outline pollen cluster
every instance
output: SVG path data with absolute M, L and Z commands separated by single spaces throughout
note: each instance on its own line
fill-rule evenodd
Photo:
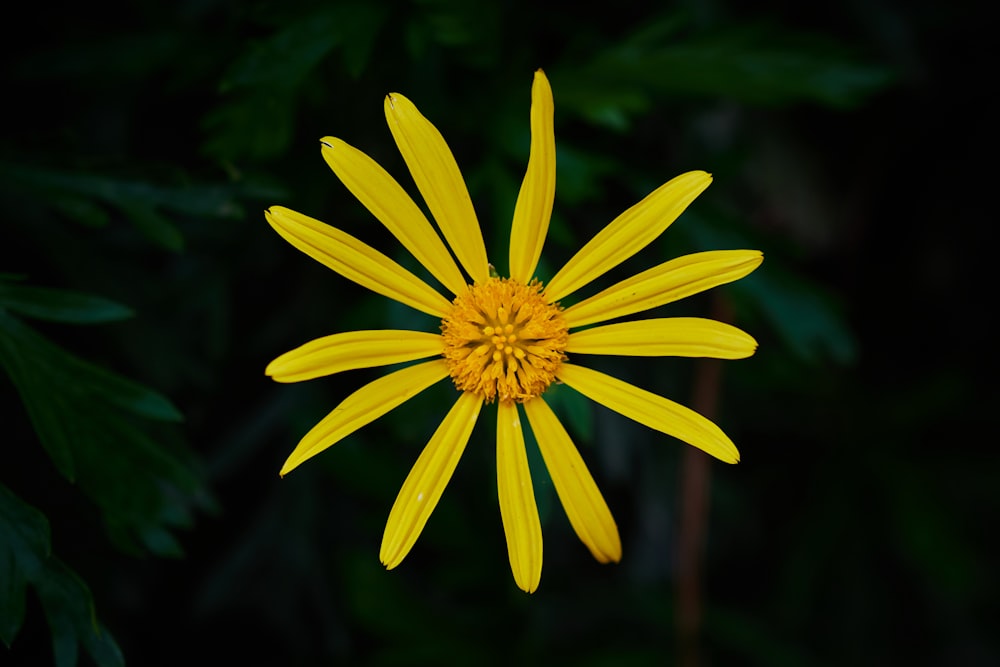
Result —
M 442 321 L 444 354 L 452 379 L 459 390 L 478 394 L 489 403 L 494 400 L 523 402 L 543 393 L 553 381 L 563 359 L 568 340 L 568 329 L 559 306 L 546 302 L 541 293 L 542 285 L 536 281 L 526 285 L 510 278 L 491 278 L 484 283 L 469 286 L 468 290 L 455 298 L 450 312 Z

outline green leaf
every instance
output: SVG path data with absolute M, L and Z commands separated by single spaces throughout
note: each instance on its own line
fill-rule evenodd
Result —
M 388 7 L 377 3 L 363 2 L 354 4 L 342 9 L 341 29 L 343 36 L 342 56 L 345 68 L 350 76 L 357 78 L 363 74 L 371 57 L 380 30 L 387 17 L 389 11 Z
M 840 364 L 852 364 L 857 356 L 857 342 L 836 298 L 826 287 L 784 265 L 779 254 L 768 252 L 765 240 L 748 238 L 744 230 L 726 214 L 714 213 L 705 217 L 691 210 L 684 213 L 685 224 L 674 230 L 675 235 L 690 238 L 694 250 L 750 248 L 764 249 L 764 263 L 750 275 L 722 288 L 729 291 L 737 301 L 745 302 L 756 312 L 764 316 L 791 352 L 803 362 L 814 364 L 830 360 Z
M 286 149 L 293 135 L 300 92 L 313 71 L 338 48 L 345 67 L 351 76 L 358 77 L 364 70 L 370 58 L 378 32 L 386 18 L 388 10 L 376 4 L 359 2 L 321 5 L 319 9 L 281 26 L 271 37 L 252 43 L 231 65 L 219 86 L 224 97 L 219 106 L 206 115 L 203 124 L 209 135 L 204 147 L 205 153 L 221 159 L 232 159 L 245 156 L 261 158 L 277 155 Z
M 3 575 L 0 583 L 3 593 L 0 597 L 0 639 L 9 647 L 22 625 L 25 609 L 24 594 L 29 581 L 37 580 L 42 574 L 44 560 L 49 557 L 50 545 L 49 526 L 44 516 L 37 510 L 24 503 L 5 486 L 0 483 L 0 571 Z
M 75 356 L 58 347 L 0 309 L 0 365 L 9 374 L 22 399 L 40 441 L 61 474 L 78 484 L 100 509 L 111 536 L 120 547 L 132 551 L 150 550 L 161 555 L 178 555 L 180 548 L 166 533 L 168 527 L 191 524 L 185 505 L 206 503 L 202 483 L 191 462 L 184 459 L 150 435 L 151 420 L 163 422 L 181 420 L 181 415 L 165 397 L 143 386 Z
M 102 297 L 67 290 L 25 286 L 4 281 L 0 277 L 0 307 L 33 318 L 50 321 L 81 324 L 100 323 L 120 320 L 132 317 L 134 311 L 122 305 Z
M 853 363 L 857 355 L 856 341 L 845 321 L 835 300 L 825 289 L 800 275 L 795 275 L 772 263 L 732 285 L 733 291 L 750 299 L 769 320 L 790 350 L 806 363 L 818 363 L 826 359 L 842 364 Z
M 177 58 L 182 54 L 190 56 L 190 46 L 183 31 L 171 30 L 154 22 L 137 30 L 129 30 L 120 35 L 107 31 L 98 39 L 89 38 L 85 32 L 81 31 L 62 41 L 58 49 L 47 48 L 22 54 L 12 69 L 20 75 L 42 82 L 68 80 L 76 81 L 97 80 L 103 85 L 121 85 L 125 83 L 133 86 L 135 81 L 161 75 L 164 69 L 177 68 Z M 162 79 L 157 79 L 158 85 L 162 86 Z
M 270 86 L 286 89 L 297 88 L 310 71 L 329 53 L 342 37 L 339 27 L 341 13 L 332 7 L 326 7 L 285 26 L 266 40 L 249 43 L 249 47 L 230 67 L 220 86 L 220 91 L 226 93 L 238 88 L 252 88 Z
M 124 659 L 119 648 L 110 633 L 96 620 L 93 601 L 88 587 L 78 575 L 56 558 L 48 558 L 45 576 L 34 584 L 47 617 L 52 635 L 53 650 L 56 667 L 73 667 L 77 664 L 78 648 L 81 644 L 89 656 L 101 667 L 124 666 Z
M 887 67 L 862 61 L 842 45 L 827 38 L 763 26 L 725 28 L 678 38 L 679 21 L 675 15 L 651 22 L 618 45 L 597 52 L 589 63 L 560 64 L 552 69 L 553 80 L 558 82 L 560 104 L 575 110 L 589 120 L 619 130 L 626 129 L 632 116 L 645 112 L 652 104 L 652 94 L 662 94 L 733 99 L 747 104 L 772 106 L 807 101 L 839 108 L 852 108 L 891 83 L 893 76 Z
M 92 596 L 85 582 L 51 553 L 48 521 L 40 511 L 24 502 L 4 485 L 0 484 L 0 573 L 3 577 L 0 581 L 0 639 L 9 647 L 17 635 L 24 620 L 26 591 L 29 584 L 35 589 L 49 622 L 52 633 L 54 658 L 56 667 L 73 667 L 76 663 L 80 644 L 99 667 L 115 667 L 124 665 L 123 657 L 113 638 L 96 619 Z
M 204 145 L 205 154 L 221 159 L 233 159 L 241 157 L 265 158 L 279 154 L 286 149 L 294 133 L 294 122 L 297 102 L 291 93 L 277 88 L 263 88 L 228 100 L 207 114 L 201 124 L 209 136 Z
M 25 331 L 31 332 L 17 320 L 0 309 L 0 365 L 6 372 L 23 400 L 28 415 L 43 446 L 61 475 L 72 481 L 76 479 L 76 471 L 72 450 L 72 441 L 60 413 L 60 396 L 47 394 L 44 382 L 37 382 L 31 357 L 24 356 L 26 344 L 18 341 L 18 335 Z
M 9 647 L 22 626 L 25 613 L 25 597 L 27 584 L 15 561 L 11 549 L 2 543 L 9 537 L 0 536 L 0 639 Z M 5 521 L 0 508 L 0 525 Z
M 410 36 L 410 56 L 418 60 L 430 39 L 455 51 L 455 58 L 474 67 L 483 68 L 492 66 L 506 55 L 502 33 L 496 28 L 504 22 L 504 2 L 483 2 L 471 3 L 460 0 L 420 0 L 421 22 L 412 24 L 414 29 Z
M 204 185 L 162 186 L 140 181 L 131 181 L 100 175 L 26 167 L 21 165 L 0 163 L 0 176 L 8 185 L 26 192 L 63 213 L 80 213 L 91 226 L 103 226 L 106 222 L 103 211 L 96 203 L 105 204 L 115 208 L 148 238 L 164 248 L 177 251 L 183 248 L 183 237 L 172 220 L 160 211 L 164 211 L 198 217 L 225 218 L 241 218 L 244 212 L 238 198 L 249 193 L 258 196 L 270 196 L 277 193 L 273 188 Z
M 0 177 L 35 190 L 43 201 L 57 202 L 76 199 L 88 197 L 114 206 L 124 213 L 147 237 L 169 249 L 178 250 L 182 245 L 181 233 L 169 222 L 154 213 L 158 199 L 150 186 L 140 183 L 131 183 L 100 176 L 0 164 Z
M 199 217 L 228 218 L 242 218 L 243 210 L 237 200 L 243 193 L 234 186 L 200 185 L 166 186 L 135 180 L 126 180 L 104 175 L 28 167 L 20 165 L 0 163 L 0 177 L 6 178 L 12 184 L 28 187 L 39 192 L 59 193 L 61 198 L 68 194 L 89 197 L 118 207 L 133 206 L 161 207 L 167 210 Z M 263 191 L 257 194 L 267 194 Z
M 575 442 L 592 443 L 594 438 L 595 419 L 593 405 L 589 399 L 560 383 L 549 386 L 544 395 L 544 399 L 558 416 L 573 437 Z
M 149 239 L 161 246 L 172 251 L 181 251 L 184 246 L 184 241 L 180 232 L 171 222 L 161 215 L 147 203 L 121 197 L 117 202 L 119 207 L 132 224 Z
M 23 380 L 32 383 L 49 383 L 62 385 L 62 391 L 71 398 L 107 402 L 140 416 L 160 421 L 183 421 L 183 416 L 167 398 L 157 392 L 71 354 L 50 342 L 16 319 L 0 312 L 0 345 L 6 340 L 8 353 L 5 364 L 15 368 L 22 368 Z M 8 369 L 11 376 L 16 373 Z M 19 358 L 12 356 L 15 351 Z M 0 354 L 0 362 L 5 358 Z
M 105 208 L 85 198 L 66 195 L 47 202 L 54 208 L 67 217 L 85 227 L 98 228 L 106 227 L 110 221 L 110 216 Z

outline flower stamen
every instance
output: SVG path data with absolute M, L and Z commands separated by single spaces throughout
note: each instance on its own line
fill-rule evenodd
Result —
M 536 281 L 526 285 L 514 279 L 493 277 L 484 283 L 469 286 L 468 290 L 454 299 L 451 310 L 442 321 L 442 331 L 445 347 L 444 354 L 452 379 L 459 390 L 479 394 L 487 403 L 494 400 L 523 402 L 543 393 L 553 381 L 562 361 L 566 359 L 564 352 L 568 342 L 568 329 L 559 306 L 545 301 L 541 294 L 542 285 Z

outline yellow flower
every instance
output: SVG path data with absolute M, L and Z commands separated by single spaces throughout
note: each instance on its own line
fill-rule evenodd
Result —
M 337 138 L 321 139 L 323 157 L 347 188 L 454 297 L 449 299 L 385 255 L 342 231 L 284 207 L 272 207 L 265 215 L 272 227 L 292 245 L 357 284 L 441 319 L 441 333 L 400 330 L 355 331 L 318 338 L 273 360 L 265 372 L 278 382 L 296 382 L 348 370 L 431 358 L 376 379 L 350 395 L 303 437 L 282 468 L 282 475 L 444 378 L 450 377 L 459 395 L 409 473 L 389 514 L 379 558 L 389 570 L 397 566 L 412 548 L 460 459 L 484 403 L 497 404 L 497 476 L 499 503 L 512 571 L 518 587 L 530 593 L 538 587 L 542 562 L 542 536 L 523 437 L 522 409 L 534 434 L 560 500 L 576 534 L 599 562 L 619 562 L 622 548 L 615 521 L 576 447 L 542 395 L 556 380 L 631 419 L 693 445 L 726 462 L 738 462 L 737 448 L 714 423 L 677 403 L 577 363 L 577 355 L 680 356 L 736 359 L 753 355 L 755 339 L 731 325 L 700 318 L 658 318 L 579 328 L 644 311 L 743 277 L 760 265 L 762 253 L 750 250 L 700 252 L 665 262 L 563 309 L 558 303 L 654 241 L 712 181 L 707 173 L 695 170 L 672 179 L 614 220 L 577 252 L 545 286 L 534 277 L 553 206 L 556 168 L 552 92 L 544 73 L 536 72 L 532 89 L 530 157 L 513 216 L 509 252 L 510 277 L 495 277 L 464 179 L 443 137 L 406 97 L 395 93 L 386 96 L 384 110 L 392 135 L 448 247 L 403 188 L 371 158 Z

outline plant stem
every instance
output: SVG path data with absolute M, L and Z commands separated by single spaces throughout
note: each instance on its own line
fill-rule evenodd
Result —
M 700 641 L 703 607 L 701 584 L 701 570 L 709 515 L 711 472 L 709 456 L 697 448 L 685 447 L 682 454 L 680 488 L 681 492 L 680 504 L 681 510 L 678 543 L 677 580 L 677 616 L 678 664 L 682 667 L 697 667 L 702 663 Z M 715 419 L 721 387 L 722 363 L 717 359 L 700 359 L 697 363 L 692 403 L 693 409 L 709 419 Z M 712 303 L 712 315 L 714 319 L 728 322 L 731 318 L 731 306 L 723 296 L 715 293 Z

